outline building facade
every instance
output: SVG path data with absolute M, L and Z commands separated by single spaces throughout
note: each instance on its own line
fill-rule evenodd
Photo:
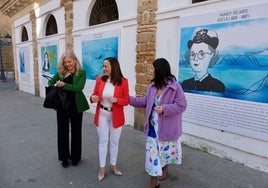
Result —
M 18 87 L 21 91 L 28 92 L 34 95 L 44 97 L 47 81 L 42 75 L 53 75 L 57 67 L 57 62 L 62 52 L 66 49 L 73 49 L 79 58 L 88 75 L 84 92 L 88 97 L 93 89 L 96 75 L 100 74 L 101 65 L 103 58 L 109 55 L 118 57 L 124 76 L 129 79 L 130 89 L 130 95 L 143 96 L 152 78 L 151 71 L 153 59 L 163 57 L 169 61 L 172 67 L 172 72 L 177 78 L 180 83 L 184 77 L 191 76 L 191 68 L 186 65 L 187 56 L 190 60 L 197 59 L 201 60 L 210 52 L 192 51 L 190 55 L 183 50 L 195 43 L 199 35 L 220 40 L 216 45 L 220 48 L 218 60 L 221 64 L 210 72 L 217 74 L 219 79 L 225 80 L 225 93 L 230 93 L 231 88 L 236 84 L 235 80 L 240 78 L 233 72 L 239 69 L 235 66 L 240 64 L 239 71 L 240 76 L 245 74 L 253 80 L 258 75 L 263 74 L 266 80 L 265 74 L 258 69 L 243 65 L 239 51 L 229 49 L 250 49 L 250 56 L 249 52 L 242 54 L 256 64 L 260 64 L 267 70 L 266 65 L 262 64 L 263 60 L 259 60 L 267 57 L 268 44 L 256 36 L 262 36 L 268 14 L 265 10 L 268 6 L 266 0 L 210 0 L 204 1 L 176 0 L 56 0 L 24 1 L 24 5 L 20 5 L 21 1 L 17 0 L 11 2 L 7 1 L 1 4 L 2 15 L 9 24 L 12 35 L 12 46 L 14 77 Z M 266 99 L 260 99 L 250 95 L 246 98 L 244 93 L 239 95 L 232 90 L 232 95 L 227 95 L 210 92 L 186 92 L 188 107 L 183 118 L 183 143 L 220 157 L 228 159 L 262 171 L 268 172 L 268 139 L 268 108 Z M 128 106 L 125 110 L 126 114 L 126 123 L 139 130 L 143 130 L 144 110 Z M 242 32 L 241 27 L 256 34 L 245 36 L 248 32 Z M 96 106 L 92 105 L 89 113 L 93 113 Z M 240 45 L 233 45 L 232 41 L 238 40 Z M 215 35 L 211 35 L 212 29 L 216 30 Z M 247 67 L 250 71 L 245 72 L 243 67 Z M 49 61 L 45 61 L 47 54 Z M 250 27 L 253 23 L 256 27 Z M 250 85 L 244 86 L 249 89 Z

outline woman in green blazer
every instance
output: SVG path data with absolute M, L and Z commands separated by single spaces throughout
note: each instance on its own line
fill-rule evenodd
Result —
M 58 67 L 58 71 L 48 82 L 49 86 L 55 85 L 62 88 L 67 94 L 67 98 L 70 102 L 70 104 L 66 110 L 62 109 L 57 109 L 57 117 L 58 139 L 58 160 L 62 161 L 62 165 L 65 169 L 69 164 L 67 159 L 71 160 L 73 165 L 76 166 L 81 159 L 82 143 L 82 124 L 83 112 L 89 109 L 89 105 L 87 100 L 83 92 L 83 89 L 86 82 L 86 71 L 82 69 L 81 65 L 79 61 L 73 51 L 67 50 L 62 55 Z M 69 146 L 69 122 L 71 125 L 71 149 Z

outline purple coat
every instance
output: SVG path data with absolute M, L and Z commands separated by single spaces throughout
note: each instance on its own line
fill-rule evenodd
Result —
M 170 141 L 177 140 L 182 133 L 182 113 L 186 110 L 187 102 L 183 90 L 179 83 L 174 79 L 173 81 L 168 81 L 168 85 L 163 89 L 162 94 L 159 105 L 163 106 L 163 114 L 159 114 L 158 119 L 158 126 L 159 126 L 158 130 L 159 140 L 164 141 Z M 149 120 L 154 101 L 157 94 L 157 89 L 158 88 L 154 87 L 154 83 L 149 85 L 146 95 L 143 97 L 130 97 L 130 105 L 141 108 L 146 108 L 146 111 L 144 127 L 144 133 L 148 136 L 149 126 Z

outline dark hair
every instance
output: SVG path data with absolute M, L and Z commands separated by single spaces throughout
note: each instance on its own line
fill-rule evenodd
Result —
M 219 43 L 219 40 L 216 32 L 211 30 L 206 29 L 202 29 L 196 32 L 194 37 L 193 40 L 189 40 L 188 43 L 188 48 L 190 49 L 194 43 L 201 43 L 203 42 L 207 44 L 213 48 L 216 49 Z
M 114 85 L 121 85 L 122 83 L 123 74 L 122 73 L 120 67 L 119 60 L 118 62 L 117 58 L 113 57 L 108 57 L 104 59 L 104 61 L 106 60 L 110 62 L 111 68 L 111 83 Z M 108 78 L 108 76 L 107 75 L 103 75 L 102 78 L 102 80 L 106 82 Z
M 154 59 L 153 65 L 155 73 L 155 77 L 152 80 L 152 81 L 158 89 L 161 88 L 166 85 L 168 80 L 172 80 L 174 78 L 176 81 L 176 78 L 171 72 L 170 66 L 168 61 L 164 58 L 159 58 L 155 60 Z

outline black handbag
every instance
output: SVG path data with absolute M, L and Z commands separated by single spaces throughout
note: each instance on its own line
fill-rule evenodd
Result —
M 69 99 L 68 101 L 67 93 L 60 88 L 56 86 L 49 86 L 45 87 L 45 95 L 46 93 L 45 99 L 43 105 L 43 107 L 58 110 L 65 110 L 69 107 L 70 103 Z M 52 78 L 46 75 L 41 75 L 44 77 L 48 79 Z

